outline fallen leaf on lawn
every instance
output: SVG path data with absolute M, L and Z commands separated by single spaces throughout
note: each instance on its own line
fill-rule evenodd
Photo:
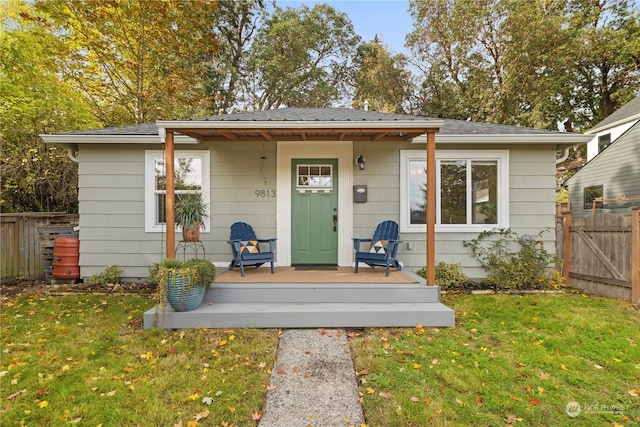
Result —
M 534 405 L 540 405 L 542 402 L 539 400 L 533 397 L 530 397 L 529 400 L 530 403 Z
M 437 359 L 433 359 L 431 362 L 431 365 L 437 365 L 439 363 Z
M 419 398 L 414 396 L 415 397 L 411 397 L 410 400 L 413 402 L 419 402 L 420 400 Z
M 214 399 L 208 396 L 207 396 L 202 398 L 202 403 L 207 405 L 211 405 L 213 403 Z
M 285 371 L 281 369 L 280 369 L 275 372 L 279 375 L 284 375 L 285 373 Z
M 77 424 L 81 422 L 82 418 L 83 417 L 78 417 L 70 421 L 71 424 Z
M 514 395 L 510 395 L 510 398 L 517 401 L 521 401 L 521 397 L 520 399 L 519 397 Z
M 197 420 L 189 420 L 187 423 L 187 427 L 197 427 L 199 424 Z
M 388 349 L 390 347 L 390 343 L 388 341 L 384 341 L 382 342 L 382 346 L 384 349 Z
M 568 370 L 564 364 L 561 364 L 560 369 L 567 371 Z
M 236 412 L 236 408 L 234 407 L 229 406 L 228 408 L 229 412 L 234 413 Z
M 602 370 L 600 369 L 604 369 L 604 367 L 598 364 L 594 364 L 594 368 L 597 369 Z
M 252 414 L 252 420 L 257 421 L 261 420 L 261 419 L 263 415 L 263 410 L 259 410 L 258 412 Z
M 108 396 L 114 396 L 116 394 L 116 390 L 113 390 L 107 393 L 105 394 Z
M 227 345 L 225 344 L 227 344 L 227 340 L 222 340 L 217 344 L 219 348 L 220 347 Z
M 392 396 L 390 392 L 381 392 L 380 391 L 379 396 L 384 398 L 386 399 L 390 399 Z
M 516 422 L 524 420 L 521 418 L 519 418 L 514 415 L 510 415 L 504 420 L 506 421 L 508 425 L 514 424 Z
M 540 396 L 544 393 L 545 389 L 541 387 L 538 387 L 538 395 L 540 395 Z
M 25 389 L 18 391 L 12 394 L 7 397 L 8 400 L 13 400 L 20 395 L 25 393 L 28 391 Z
M 455 401 L 458 405 L 463 405 L 463 401 L 458 398 L 456 398 Z
M 367 368 L 368 369 L 364 369 L 356 373 L 356 377 L 359 377 L 364 375 L 368 375 L 369 373 L 369 369 Z
M 206 410 L 196 414 L 193 418 L 197 421 L 208 417 L 210 412 L 209 411 L 207 408 Z
M 373 394 L 375 393 L 375 389 L 371 388 L 372 387 L 367 387 L 366 390 L 367 394 Z
M 266 388 L 267 391 L 270 391 L 275 389 L 277 387 L 274 385 L 269 384 Z
M 628 393 L 629 396 L 634 397 L 639 397 L 640 395 L 640 390 L 638 389 L 629 389 L 627 393 Z
M 430 397 L 426 397 L 424 400 L 424 403 L 428 405 L 432 402 L 432 399 Z
M 41 408 L 44 408 L 48 406 L 48 401 L 44 400 L 45 401 L 41 401 L 38 406 Z
M 547 374 L 543 372 L 541 372 L 539 376 L 540 379 L 543 380 L 547 380 L 549 378 L 548 374 Z
M 483 399 L 481 397 L 477 397 L 475 401 L 477 405 L 478 404 L 479 405 L 483 403 Z
M 417 363 L 414 363 L 413 366 L 414 369 L 419 369 L 421 368 L 421 364 Z

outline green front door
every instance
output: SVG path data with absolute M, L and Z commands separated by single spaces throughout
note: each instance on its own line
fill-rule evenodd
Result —
M 337 192 L 337 159 L 293 159 L 292 163 L 291 234 L 292 238 L 291 256 L 292 264 L 337 264 L 337 223 L 338 219 Z

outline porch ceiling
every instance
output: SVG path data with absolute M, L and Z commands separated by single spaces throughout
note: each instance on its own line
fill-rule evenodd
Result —
M 222 142 L 245 141 L 251 142 L 278 141 L 366 141 L 399 142 L 409 141 L 430 131 L 437 132 L 438 128 L 427 128 L 405 127 L 368 127 L 364 126 L 356 128 L 352 127 L 334 127 L 320 128 L 303 126 L 298 128 L 284 127 L 280 128 L 258 126 L 254 128 L 238 127 L 217 127 L 213 125 L 209 128 L 187 128 L 167 126 L 166 130 L 171 131 L 188 136 L 203 142 Z

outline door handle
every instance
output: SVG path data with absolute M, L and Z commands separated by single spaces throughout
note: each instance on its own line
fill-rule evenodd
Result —
M 335 214 L 333 216 L 333 231 L 336 232 L 337 230 L 337 226 L 338 216 L 339 215 Z

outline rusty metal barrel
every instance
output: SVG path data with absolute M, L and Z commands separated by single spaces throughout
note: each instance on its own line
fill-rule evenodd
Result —
M 53 259 L 53 278 L 60 280 L 74 280 L 80 278 L 79 257 L 79 236 L 76 234 L 64 234 L 55 238 L 54 242 Z

